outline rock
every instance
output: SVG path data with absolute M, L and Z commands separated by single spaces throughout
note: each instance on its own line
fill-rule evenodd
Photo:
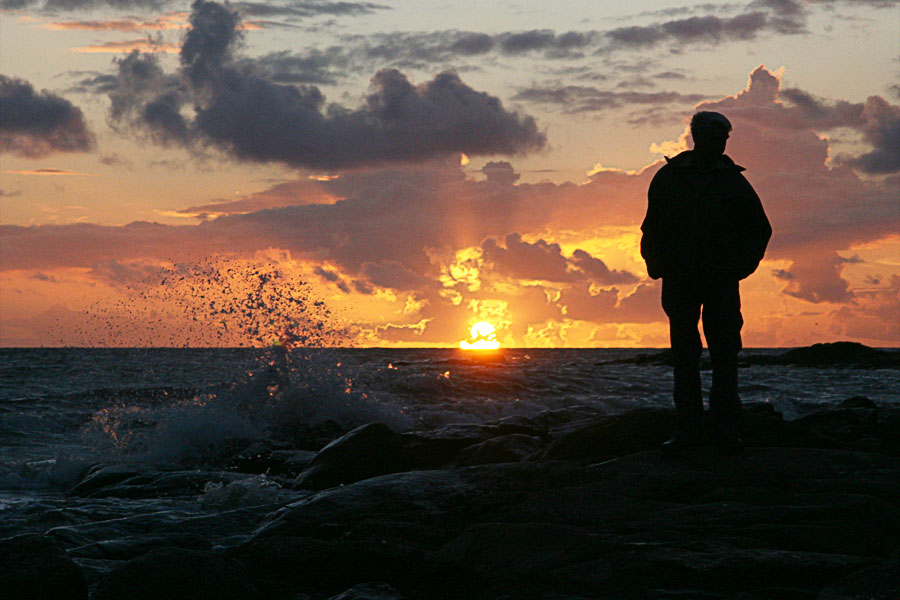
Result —
M 130 465 L 106 465 L 98 464 L 89 468 L 78 483 L 69 490 L 69 495 L 76 496 L 87 496 L 96 490 L 106 487 L 124 480 L 138 476 L 141 472 L 141 467 Z
M 258 440 L 249 444 L 233 455 L 228 461 L 228 469 L 240 472 L 258 474 L 279 472 L 284 459 L 288 456 L 278 453 L 290 449 L 290 445 L 284 442 Z
M 562 437 L 551 443 L 541 456 L 541 460 L 578 460 L 604 458 L 623 455 L 651 448 L 656 448 L 671 435 L 674 421 L 674 411 L 653 408 L 636 410 L 620 415 L 606 417 L 596 424 L 576 431 Z
M 456 538 L 441 549 L 440 558 L 453 565 L 473 572 L 495 585 L 501 582 L 507 585 L 525 581 L 533 581 L 537 574 L 591 558 L 599 552 L 599 537 L 582 528 L 554 523 L 485 523 L 469 527 Z
M 818 600 L 895 600 L 900 597 L 900 553 L 894 555 L 871 566 L 854 572 L 849 575 L 834 582 L 822 589 L 817 597 Z
M 454 462 L 458 465 L 465 466 L 510 462 L 518 462 L 534 454 L 544 448 L 541 438 L 519 433 L 515 433 L 497 437 L 465 448 L 458 454 Z
M 319 597 L 326 597 L 371 581 L 378 581 L 409 590 L 423 590 L 437 586 L 456 590 L 448 572 L 432 559 L 422 547 L 397 538 L 373 539 L 348 539 L 326 540 L 304 537 L 273 536 L 255 539 L 229 551 L 229 555 L 245 565 L 259 589 L 266 597 L 275 600 L 293 598 L 293 594 L 300 592 Z M 421 593 L 413 597 L 437 597 L 431 594 Z
M 170 548 L 165 548 L 152 551 L 128 562 L 108 575 L 99 585 L 92 600 L 157 600 L 163 598 L 167 600 L 260 600 L 260 596 L 245 567 L 236 561 L 205 551 Z
M 744 360 L 747 364 L 766 365 L 788 365 L 824 368 L 844 367 L 855 368 L 900 368 L 900 352 L 893 350 L 882 350 L 871 348 L 855 342 L 840 341 L 832 343 L 818 343 L 808 347 L 792 349 L 776 356 L 748 356 Z
M 50 537 L 36 534 L 25 534 L 0 540 L 0 596 L 8 600 L 88 600 L 88 587 L 83 573 L 57 541 Z
M 837 405 L 838 409 L 847 408 L 858 408 L 873 409 L 878 407 L 872 400 L 865 396 L 854 396 L 844 400 Z
M 279 450 L 272 453 L 272 457 L 275 464 L 270 467 L 270 473 L 277 475 L 283 475 L 295 477 L 301 473 L 309 464 L 316 455 L 316 452 L 301 450 Z
M 245 475 L 217 470 L 212 471 L 161 469 L 149 466 L 127 465 L 98 465 L 88 471 L 85 477 L 68 491 L 68 495 L 86 498 L 146 498 L 194 496 L 202 492 L 206 484 L 211 482 L 224 484 L 243 479 Z
M 128 560 L 142 555 L 154 549 L 162 547 L 171 547 L 210 550 L 210 542 L 202 537 L 192 533 L 150 534 L 113 539 L 105 539 L 69 549 L 71 554 L 79 558 L 89 558 L 111 560 Z
M 402 471 L 408 468 L 409 460 L 401 442 L 400 436 L 383 423 L 372 423 L 358 427 L 332 442 L 322 449 L 294 481 L 294 488 L 319 490 L 350 483 L 380 475 Z
M 382 582 L 371 582 L 358 585 L 342 593 L 332 597 L 328 600 L 403 600 L 407 597 L 399 594 L 399 592 L 391 586 Z
M 391 472 L 308 493 L 285 506 L 271 505 L 241 516 L 169 514 L 142 515 L 144 519 L 53 530 L 65 542 L 95 557 L 104 544 L 84 545 L 123 536 L 121 531 L 194 532 L 246 567 L 260 593 L 269 600 L 323 599 L 342 594 L 379 598 L 498 599 L 646 598 L 652 600 L 680 598 L 768 598 L 815 599 L 820 589 L 852 590 L 855 573 L 868 568 L 893 569 L 882 557 L 900 554 L 900 457 L 888 453 L 846 449 L 849 443 L 881 448 L 900 424 L 900 409 L 845 406 L 798 422 L 786 421 L 768 404 L 746 406 L 747 451 L 739 457 L 724 457 L 711 448 L 700 448 L 675 457 L 665 456 L 656 448 L 674 426 L 673 411 L 650 409 L 609 416 L 580 407 L 567 411 L 550 411 L 505 425 L 520 429 L 504 433 L 503 424 L 449 426 L 438 431 L 399 435 L 382 426 L 348 436 L 347 451 L 330 468 L 370 454 L 394 459 L 399 437 L 402 457 L 416 447 L 433 451 L 424 464 L 440 459 L 463 464 L 497 458 L 505 451 L 545 442 L 522 431 L 544 430 L 549 444 L 536 460 Z M 325 447 L 311 464 L 329 457 Z
M 474 424 L 451 424 L 433 430 L 409 432 L 403 433 L 401 438 L 411 461 L 411 468 L 420 469 L 434 469 L 449 465 L 458 454 L 463 449 L 500 435 L 500 429 L 497 425 Z

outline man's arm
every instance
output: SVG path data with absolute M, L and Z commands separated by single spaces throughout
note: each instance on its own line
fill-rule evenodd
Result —
M 742 194 L 740 227 L 741 225 L 742 249 L 739 270 L 739 278 L 743 279 L 753 273 L 757 268 L 764 256 L 766 248 L 772 234 L 772 229 L 764 210 L 759 197 L 749 182 L 741 175 Z
M 646 215 L 641 227 L 642 232 L 641 245 L 641 254 L 646 263 L 648 274 L 653 279 L 658 279 L 663 276 L 663 252 L 662 243 L 664 222 L 662 208 L 665 201 L 664 166 L 653 178 L 648 190 L 648 207 Z

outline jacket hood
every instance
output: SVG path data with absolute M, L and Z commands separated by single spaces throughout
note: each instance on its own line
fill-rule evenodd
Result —
M 689 167 L 693 166 L 693 150 L 687 150 L 671 158 L 665 157 L 666 162 L 672 166 L 681 167 Z M 728 156 L 723 154 L 718 160 L 715 166 L 716 169 L 734 169 L 740 172 L 745 170 L 745 168 L 737 164 Z

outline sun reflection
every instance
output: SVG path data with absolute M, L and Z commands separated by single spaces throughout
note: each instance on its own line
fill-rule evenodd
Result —
M 494 326 L 487 322 L 483 321 L 479 321 L 472 325 L 469 334 L 469 339 L 460 341 L 459 346 L 463 349 L 479 350 L 488 349 L 498 349 L 500 346 Z

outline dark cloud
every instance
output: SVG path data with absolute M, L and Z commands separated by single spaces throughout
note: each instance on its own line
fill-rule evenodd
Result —
M 586 281 L 598 285 L 609 285 L 627 283 L 637 283 L 640 279 L 632 273 L 618 270 L 611 271 L 602 260 L 581 249 L 577 249 L 570 258 L 563 256 L 560 245 L 540 239 L 533 243 L 525 242 L 519 233 L 511 233 L 505 237 L 503 247 L 494 238 L 487 238 L 481 245 L 483 259 L 495 272 L 510 277 L 557 282 L 577 282 Z
M 348 285 L 339 274 L 335 271 L 318 266 L 314 267 L 314 273 L 319 276 L 324 280 L 335 285 L 339 289 L 345 293 L 350 293 L 350 289 Z
M 0 75 L 0 152 L 8 152 L 28 158 L 37 158 L 60 152 L 81 152 L 91 150 L 95 143 L 93 134 L 88 130 L 82 111 L 67 100 L 47 91 L 37 92 L 29 82 L 23 80 Z
M 843 161 L 865 172 L 873 174 L 883 174 L 900 172 L 900 106 L 888 104 L 882 97 L 874 96 L 867 99 L 863 111 L 863 117 L 864 121 L 860 128 L 866 141 L 873 147 L 872 151 Z
M 592 256 L 588 252 L 576 248 L 570 260 L 571 264 L 584 273 L 587 278 L 594 283 L 601 285 L 636 283 L 640 279 L 635 275 L 627 271 L 615 270 L 610 270 L 605 263 L 601 260 Z
M 194 2 L 190 28 L 181 51 L 181 72 L 177 75 L 165 75 L 155 57 L 134 53 L 118 62 L 120 86 L 110 94 L 112 121 L 129 123 L 149 132 L 155 141 L 188 145 L 200 141 L 218 146 L 243 160 L 281 162 L 289 165 L 332 169 L 399 161 L 418 161 L 459 151 L 470 155 L 513 154 L 539 149 L 546 141 L 533 119 L 506 110 L 498 99 L 468 86 L 454 73 L 448 71 L 416 87 L 401 72 L 391 69 L 380 70 L 372 79 L 370 92 L 361 108 L 350 109 L 333 104 L 327 106 L 320 90 L 312 85 L 280 85 L 260 75 L 259 71 L 231 61 L 240 40 L 238 13 L 214 2 Z M 189 120 L 183 109 L 191 103 L 194 117 Z
M 92 73 L 71 73 L 74 75 L 82 77 L 72 86 L 65 91 L 79 93 L 107 94 L 113 91 L 118 87 L 119 83 L 118 77 L 114 74 L 94 72 Z
M 511 164 L 505 161 L 492 161 L 487 163 L 482 167 L 481 172 L 486 176 L 486 180 L 490 183 L 494 183 L 500 185 L 512 185 L 520 178 L 520 174 L 516 172 Z
M 231 4 L 244 15 L 256 17 L 298 17 L 303 18 L 323 15 L 332 16 L 359 16 L 371 14 L 383 10 L 390 10 L 390 6 L 368 2 L 340 2 L 292 0 L 283 4 L 279 4 L 255 2 L 238 2 Z
M 570 276 L 567 270 L 568 263 L 561 253 L 560 245 L 548 243 L 542 239 L 532 244 L 524 241 L 517 232 L 506 236 L 504 243 L 505 247 L 501 246 L 492 238 L 486 239 L 481 246 L 484 261 L 492 266 L 496 272 L 509 276 L 518 278 L 560 282 L 569 280 Z
M 350 65 L 348 57 L 338 48 L 332 48 L 324 50 L 313 49 L 302 55 L 292 54 L 286 51 L 275 52 L 256 58 L 240 61 L 240 67 L 249 70 L 255 71 L 259 77 L 264 78 L 276 83 L 299 84 L 322 84 L 329 85 L 334 84 L 343 77 Z
M 804 5 L 794 0 L 755 0 L 746 7 L 745 12 L 729 17 L 715 15 L 713 7 L 708 9 L 709 14 L 669 20 L 649 25 L 623 27 L 607 31 L 606 36 L 612 47 L 649 47 L 664 42 L 679 44 L 702 43 L 721 43 L 736 40 L 751 40 L 765 33 L 792 35 L 805 33 L 808 11 Z
M 652 105 L 667 106 L 675 103 L 694 104 L 707 97 L 701 94 L 684 94 L 673 92 L 608 91 L 589 86 L 569 86 L 557 87 L 533 87 L 520 90 L 514 97 L 515 100 L 557 105 L 570 113 L 600 111 L 635 105 Z
M 153 141 L 164 144 L 190 144 L 194 135 L 188 120 L 182 113 L 182 109 L 188 101 L 188 89 L 179 77 L 166 74 L 160 65 L 158 57 L 153 54 L 143 54 L 135 51 L 123 58 L 113 60 L 118 68 L 116 88 L 109 93 L 111 122 L 120 130 L 124 124 L 132 125 L 141 132 L 148 134 Z
M 724 18 L 713 15 L 699 16 L 669 21 L 649 26 L 629 26 L 608 31 L 606 35 L 613 44 L 635 47 L 653 46 L 663 41 L 671 41 L 679 43 L 704 42 L 720 42 L 737 39 L 745 40 L 752 39 L 767 29 L 774 29 L 764 12 L 749 12 L 729 18 Z
M 402 290 L 419 290 L 437 287 L 438 283 L 432 279 L 419 274 L 408 268 L 400 262 L 393 260 L 384 260 L 380 262 L 364 262 L 361 267 L 361 272 L 371 284 L 381 287 Z
M 891 104 L 879 96 L 871 96 L 863 103 L 855 103 L 844 101 L 829 102 L 797 88 L 780 90 L 780 95 L 792 104 L 792 109 L 801 117 L 792 119 L 796 127 L 812 127 L 824 130 L 845 127 L 854 129 L 862 133 L 864 141 L 871 146 L 872 150 L 857 156 L 837 156 L 837 162 L 850 165 L 864 172 L 872 174 L 884 174 L 900 172 L 900 106 Z

